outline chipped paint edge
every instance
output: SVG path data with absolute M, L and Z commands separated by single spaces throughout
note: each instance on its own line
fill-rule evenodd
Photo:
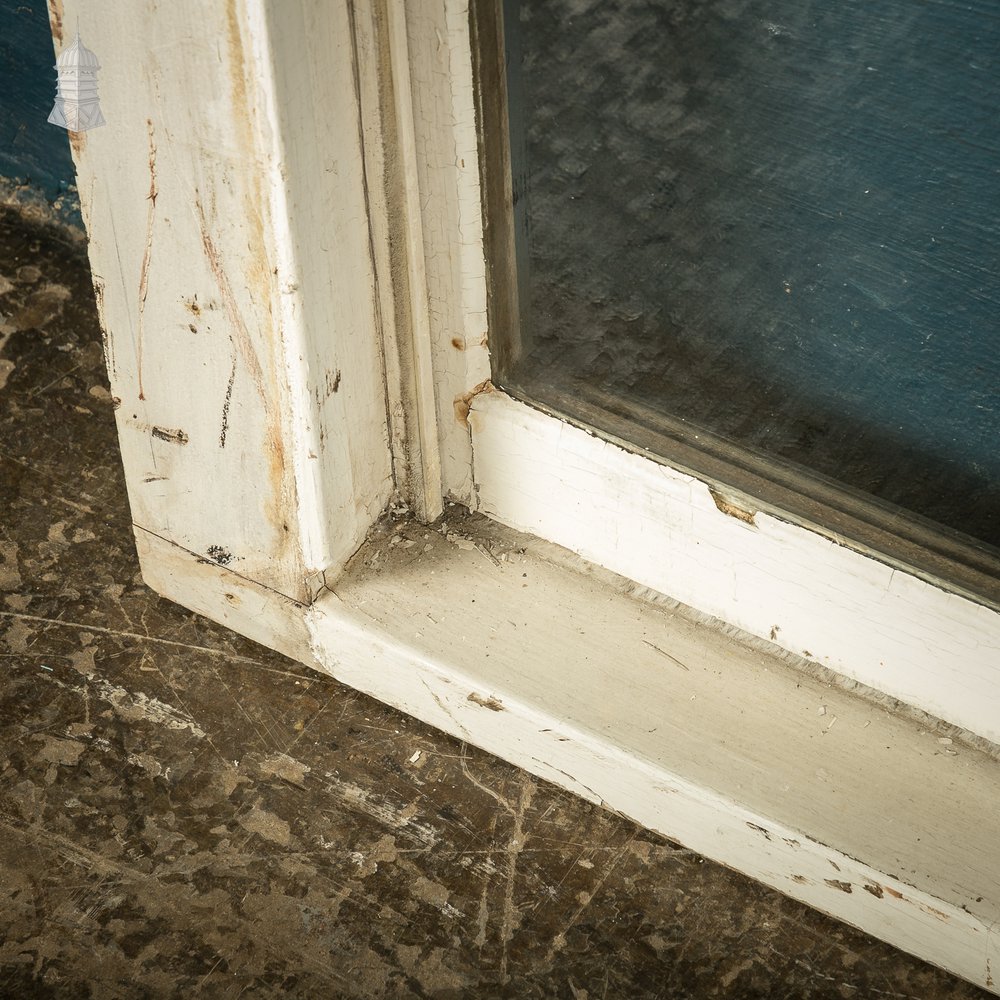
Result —
M 991 970 L 1000 968 L 1000 929 L 961 907 L 912 886 L 796 829 L 749 810 L 704 786 L 621 749 L 613 732 L 600 737 L 563 722 L 557 709 L 532 704 L 512 690 L 486 690 L 475 680 L 474 667 L 429 658 L 406 639 L 382 631 L 374 621 L 329 592 L 309 606 L 288 599 L 137 527 L 137 543 L 146 580 L 161 594 L 453 736 L 465 740 L 577 795 L 621 814 L 700 853 L 999 995 Z M 804 747 L 773 746 L 773 754 L 804 753 Z
M 408 11 L 414 102 L 436 111 L 417 140 L 429 165 L 422 174 L 428 277 L 432 291 L 450 291 L 448 303 L 431 302 L 444 487 L 448 495 L 510 526 L 563 545 L 587 559 L 941 719 L 1000 744 L 1000 613 L 808 529 L 752 509 L 689 475 L 605 441 L 492 388 L 488 366 L 488 336 L 470 339 L 473 330 L 486 328 L 486 274 L 468 0 L 436 0 Z M 444 187 L 439 176 L 445 162 L 453 165 L 452 185 Z
M 469 423 L 472 428 L 476 509 L 511 527 L 557 543 L 588 560 L 827 668 L 995 743 L 1000 743 L 1000 614 L 810 530 L 759 511 L 746 511 L 696 478 L 608 442 L 495 390 L 470 397 Z

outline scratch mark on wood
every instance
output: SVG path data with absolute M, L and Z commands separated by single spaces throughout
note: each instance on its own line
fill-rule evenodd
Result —
M 195 204 L 199 219 L 202 244 L 205 256 L 215 280 L 234 334 L 235 343 L 257 390 L 266 404 L 267 399 L 262 370 L 250 337 L 245 325 L 219 253 L 209 232 L 203 205 L 196 195 Z
M 557 768 L 547 762 L 543 761 L 538 758 L 533 758 L 535 761 L 543 766 L 548 767 L 564 775 L 574 785 L 584 789 L 589 793 L 593 800 L 600 803 L 602 807 L 614 811 L 598 793 L 571 774 L 563 769 Z M 567 741 L 564 737 L 561 741 Z
M 128 293 L 124 265 L 121 255 L 120 243 L 117 234 L 117 230 L 114 217 L 113 208 L 109 202 L 108 211 L 108 218 L 112 233 L 112 242 L 115 249 L 115 254 L 118 265 L 118 274 L 124 302 L 128 300 Z M 132 326 L 132 315 L 131 310 L 127 310 L 130 337 L 137 348 L 137 340 L 134 328 Z M 113 349 L 114 339 L 105 327 L 104 334 Z M 102 327 L 105 325 L 102 316 Z M 115 362 L 112 356 L 112 364 Z
M 151 258 L 152 241 L 155 216 L 155 205 L 158 192 L 156 178 L 156 146 L 153 125 L 151 119 L 147 119 L 147 125 L 149 146 L 148 163 L 150 175 L 150 185 L 148 194 L 147 223 L 144 251 L 140 271 L 138 313 L 137 364 L 138 394 L 140 400 L 145 400 L 143 381 L 144 311 L 148 288 L 148 275 Z
M 689 667 L 672 655 L 650 641 L 643 639 L 644 643 L 669 660 L 686 671 L 689 671 Z
M 435 692 L 427 685 L 426 681 L 421 678 L 421 682 L 438 706 L 465 736 L 469 736 L 468 732 L 462 724 L 453 714 L 447 706 Z

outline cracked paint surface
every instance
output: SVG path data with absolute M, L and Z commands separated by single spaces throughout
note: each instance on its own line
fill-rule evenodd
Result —
M 653 997 L 974 998 L 981 992 L 468 746 L 291 662 L 154 595 L 140 583 L 89 276 L 81 246 L 4 216 L 0 228 L 0 311 L 5 325 L 0 360 L 10 365 L 0 396 L 0 890 L 0 994 L 23 997 L 280 997 Z

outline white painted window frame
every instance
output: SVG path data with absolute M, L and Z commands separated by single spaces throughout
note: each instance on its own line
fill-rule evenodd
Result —
M 774 514 L 733 517 L 718 506 L 705 483 L 517 401 L 491 385 L 483 220 L 468 0 L 298 0 L 218 4 L 49 0 L 56 45 L 76 18 L 102 63 L 100 89 L 107 125 L 73 144 L 143 577 L 160 593 L 275 648 L 988 988 L 1000 960 L 1000 779 L 995 758 L 964 743 L 960 755 L 942 754 L 930 724 L 892 715 L 788 661 L 789 651 L 980 736 L 1000 742 L 1000 619 L 995 611 Z M 412 560 L 379 536 L 354 556 L 386 508 L 410 509 L 425 523 L 440 516 L 446 497 L 542 540 L 473 525 L 457 540 L 434 533 Z M 552 548 L 550 543 L 743 630 L 738 637 Z M 929 826 L 949 847 L 942 854 L 917 834 Z

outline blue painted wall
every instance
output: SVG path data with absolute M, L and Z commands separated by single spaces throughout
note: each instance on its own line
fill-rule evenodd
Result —
M 69 221 L 79 222 L 77 203 L 70 190 L 76 181 L 67 131 L 46 122 L 55 96 L 55 56 L 45 0 L 0 0 L 0 178 L 27 184 L 49 203 L 61 202 L 60 215 Z

